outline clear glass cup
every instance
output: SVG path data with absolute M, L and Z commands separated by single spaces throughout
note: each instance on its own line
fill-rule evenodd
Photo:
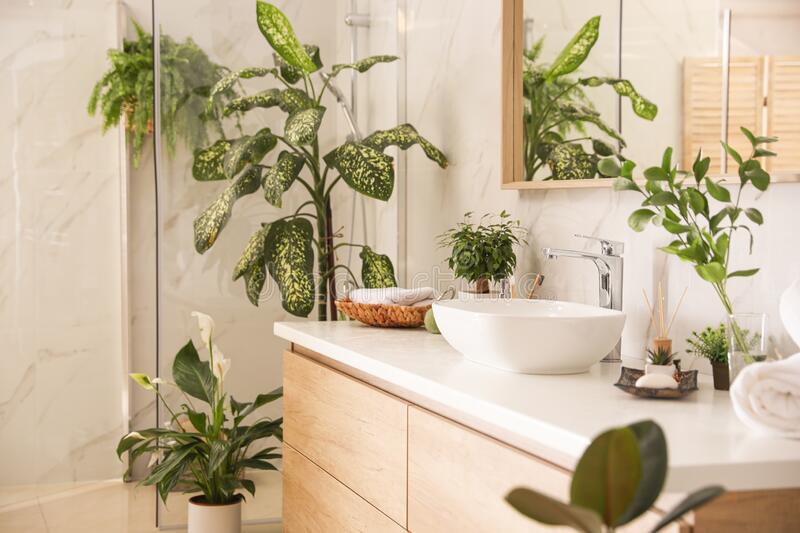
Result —
M 751 363 L 765 361 L 767 357 L 766 340 L 766 313 L 738 313 L 728 316 L 728 340 L 729 344 L 728 359 L 731 385 L 742 369 Z

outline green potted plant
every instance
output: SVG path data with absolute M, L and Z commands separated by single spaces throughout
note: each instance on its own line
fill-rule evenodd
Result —
M 362 244 L 336 241 L 332 216 L 331 193 L 342 182 L 363 195 L 383 201 L 391 197 L 395 181 L 393 158 L 383 152 L 391 145 L 404 150 L 418 144 L 427 157 L 444 169 L 448 164 L 445 155 L 408 124 L 374 132 L 362 139 L 349 140 L 323 154 L 317 133 L 326 114 L 323 97 L 339 74 L 350 69 L 363 74 L 375 65 L 396 61 L 397 57 L 384 55 L 368 57 L 351 64 L 336 64 L 323 73 L 319 47 L 311 45 L 302 45 L 285 15 L 274 5 L 258 0 L 256 4 L 256 19 L 258 27 L 274 51 L 274 67 L 246 67 L 221 79 L 210 91 L 208 107 L 218 106 L 218 99 L 240 79 L 272 77 L 280 86 L 235 99 L 223 106 L 222 117 L 257 109 L 276 108 L 287 114 L 282 133 L 264 127 L 253 133 L 231 138 L 221 129 L 222 137 L 208 147 L 195 153 L 192 174 L 200 182 L 224 181 L 229 185 L 194 221 L 194 242 L 197 253 L 205 253 L 212 247 L 232 215 L 236 200 L 260 190 L 266 202 L 280 208 L 282 194 L 293 186 L 301 188 L 308 195 L 294 212 L 264 223 L 251 237 L 233 271 L 233 279 L 244 278 L 246 294 L 253 305 L 257 305 L 268 273 L 275 281 L 281 294 L 283 308 L 294 316 L 308 316 L 317 302 L 318 320 L 336 319 L 334 274 L 342 270 L 357 287 L 356 275 L 345 265 L 337 262 L 336 249 L 349 246 L 359 248 L 362 262 L 361 283 L 368 288 L 396 286 L 393 266 L 389 258 Z M 264 158 L 280 145 L 280 152 L 269 162 Z
M 674 357 L 676 353 L 671 351 L 668 346 L 661 345 L 647 350 L 647 362 L 645 366 L 645 372 L 648 374 L 658 373 L 672 376 L 675 372 L 675 362 Z
M 515 488 L 505 498 L 520 513 L 543 524 L 554 526 L 564 526 L 587 533 L 610 532 L 634 520 L 650 509 L 661 493 L 667 475 L 668 455 L 666 442 L 662 429 L 653 421 L 647 420 L 607 431 L 594 439 L 578 461 L 571 482 L 569 503 L 565 503 L 531 489 L 522 487 Z M 691 493 L 664 516 L 650 531 L 655 533 L 690 511 L 703 505 L 725 492 L 721 486 L 708 486 Z
M 227 69 L 212 62 L 190 37 L 180 43 L 163 34 L 161 38 L 159 64 L 161 71 L 161 130 L 168 154 L 174 155 L 177 138 L 181 138 L 191 150 L 207 143 L 207 125 L 210 120 L 215 121 L 221 111 L 223 101 L 235 95 L 231 89 L 222 94 L 217 106 L 209 113 L 206 109 L 206 99 L 212 86 L 227 73 Z M 154 91 L 153 36 L 132 19 L 136 34 L 135 40 L 124 39 L 122 49 L 108 49 L 108 56 L 111 67 L 94 86 L 87 108 L 89 114 L 93 115 L 99 110 L 103 119 L 103 132 L 123 121 L 127 138 L 131 145 L 133 166 L 138 167 L 145 139 L 153 133 Z
M 127 479 L 134 462 L 140 456 L 150 455 L 149 472 L 141 483 L 156 486 L 159 495 L 165 503 L 170 492 L 176 488 L 188 493 L 200 493 L 189 500 L 188 533 L 239 533 L 241 524 L 241 503 L 244 498 L 242 491 L 255 495 L 255 483 L 246 477 L 248 469 L 275 470 L 274 460 L 281 457 L 276 447 L 256 448 L 259 443 L 273 436 L 282 441 L 282 417 L 274 420 L 258 416 L 254 421 L 244 422 L 259 408 L 282 397 L 282 388 L 257 396 L 253 402 L 238 402 L 224 386 L 225 376 L 231 365 L 214 342 L 214 321 L 207 315 L 195 312 L 209 360 L 202 361 L 191 339 L 176 355 L 172 367 L 173 382 L 140 374 L 131 374 L 131 378 L 144 389 L 154 393 L 170 415 L 167 426 L 129 432 L 118 442 L 117 455 L 129 454 L 129 467 L 125 474 Z M 184 401 L 177 409 L 171 406 L 161 391 L 162 386 L 176 387 Z M 196 406 L 198 400 L 203 404 Z
M 476 225 L 472 221 L 472 212 L 465 213 L 463 221 L 439 236 L 439 246 L 451 249 L 447 264 L 453 271 L 456 277 L 464 280 L 470 284 L 470 289 L 465 295 L 470 297 L 490 294 L 490 282 L 497 282 L 513 275 L 517 260 L 514 247 L 522 242 L 526 232 L 521 226 L 519 220 L 512 220 L 505 210 L 498 215 L 484 214 Z
M 625 159 L 613 145 L 625 148 L 626 142 L 617 131 L 605 123 L 586 96 L 585 89 L 609 85 L 621 96 L 630 99 L 635 115 L 651 121 L 657 116 L 657 106 L 639 94 L 627 79 L 591 76 L 575 79 L 568 76 L 579 68 L 588 57 L 599 36 L 600 16 L 588 20 L 563 49 L 551 65 L 539 62 L 544 40 L 540 39 L 525 53 L 523 61 L 523 145 L 526 180 L 533 180 L 538 171 L 547 165 L 551 173 L 547 180 L 590 179 L 598 176 L 597 165 L 600 158 L 610 156 L 621 162 Z M 587 132 L 587 127 L 594 127 L 606 136 L 602 139 Z M 584 145 L 591 146 L 592 153 L 586 153 Z
M 690 347 L 690 349 L 685 350 L 690 354 L 708 359 L 712 367 L 714 385 L 714 389 L 726 391 L 729 390 L 730 381 L 729 377 L 728 356 L 729 347 L 727 337 L 727 331 L 724 323 L 720 323 L 716 328 L 707 327 L 699 333 L 694 330 L 690 337 L 686 340 Z

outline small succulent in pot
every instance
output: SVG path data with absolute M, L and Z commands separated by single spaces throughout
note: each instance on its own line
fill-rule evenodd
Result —
M 526 243 L 524 237 L 526 230 L 522 228 L 519 220 L 510 220 L 511 215 L 504 210 L 498 215 L 484 214 L 476 224 L 471 223 L 472 212 L 464 214 L 464 221 L 439 236 L 439 247 L 451 247 L 451 253 L 447 264 L 454 272 L 457 278 L 461 278 L 474 285 L 474 292 L 481 294 L 489 293 L 490 282 L 496 282 L 509 277 L 513 274 L 517 259 L 513 248 L 517 245 Z
M 720 323 L 717 328 L 707 327 L 699 333 L 694 330 L 690 337 L 686 340 L 690 347 L 690 349 L 685 350 L 690 354 L 708 359 L 712 367 L 715 389 L 720 390 L 729 390 L 729 379 L 728 356 L 729 346 L 727 338 L 727 331 L 724 323 Z
M 674 364 L 678 362 L 674 357 L 677 353 L 670 350 L 667 346 L 661 345 L 647 350 L 647 363 L 645 367 L 646 374 L 659 373 L 669 375 L 673 375 L 675 370 Z

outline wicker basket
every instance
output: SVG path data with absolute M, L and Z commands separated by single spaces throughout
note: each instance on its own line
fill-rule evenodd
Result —
M 395 328 L 414 328 L 423 325 L 426 312 L 431 309 L 431 305 L 414 307 L 408 306 L 355 303 L 348 299 L 335 301 L 336 308 L 350 318 L 371 326 Z

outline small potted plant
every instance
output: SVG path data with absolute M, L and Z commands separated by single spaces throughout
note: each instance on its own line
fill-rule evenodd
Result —
M 257 396 L 253 402 L 238 402 L 223 388 L 224 378 L 231 364 L 213 342 L 214 323 L 210 316 L 195 312 L 201 332 L 201 336 L 209 355 L 209 361 L 202 361 L 191 339 L 177 354 L 171 367 L 174 383 L 142 374 L 131 374 L 131 378 L 145 390 L 152 391 L 163 404 L 170 416 L 167 426 L 134 431 L 124 436 L 118 444 L 117 455 L 121 458 L 125 451 L 129 453 L 129 467 L 125 474 L 127 479 L 134 461 L 145 454 L 150 454 L 149 473 L 141 483 L 156 486 L 160 497 L 165 502 L 172 489 L 200 493 L 189 500 L 188 533 L 239 533 L 241 529 L 241 507 L 244 490 L 254 496 L 256 488 L 253 481 L 245 477 L 246 469 L 277 470 L 272 461 L 281 457 L 274 446 L 255 450 L 257 444 L 272 436 L 282 441 L 282 418 L 272 419 L 261 417 L 242 426 L 243 421 L 260 407 L 281 397 L 282 388 Z M 160 384 L 176 387 L 182 394 L 184 403 L 177 409 L 172 408 L 160 390 Z M 193 399 L 205 403 L 196 408 Z
M 489 214 L 483 215 L 477 224 L 472 224 L 472 212 L 465 213 L 464 221 L 439 236 L 439 246 L 452 248 L 447 265 L 453 270 L 456 277 L 463 279 L 470 284 L 470 289 L 461 294 L 470 297 L 479 297 L 490 295 L 490 282 L 497 282 L 512 276 L 517 260 L 513 247 L 525 242 L 523 238 L 526 232 L 521 226 L 519 220 L 511 220 L 509 212 L 503 211 L 497 216 Z
M 674 359 L 676 353 L 671 351 L 667 346 L 657 346 L 653 349 L 647 349 L 648 356 L 645 368 L 645 374 L 664 374 L 672 376 L 675 372 L 677 362 L 679 361 Z
M 724 323 L 720 323 L 717 328 L 707 327 L 699 333 L 694 330 L 687 341 L 691 349 L 686 349 L 687 353 L 708 359 L 711 363 L 713 375 L 714 387 L 717 390 L 728 391 L 730 382 L 729 378 L 728 355 L 728 344 L 726 327 Z

